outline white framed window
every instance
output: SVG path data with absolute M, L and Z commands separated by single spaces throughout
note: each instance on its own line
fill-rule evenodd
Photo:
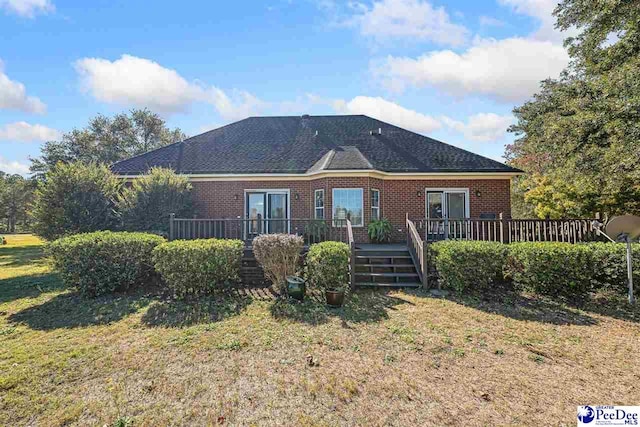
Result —
M 469 218 L 470 214 L 469 201 L 469 188 L 425 188 L 426 203 L 425 210 L 427 218 L 447 218 L 454 219 Z
M 314 193 L 314 219 L 324 219 L 325 217 L 324 210 L 325 212 L 324 206 L 325 202 L 324 198 L 325 196 L 324 189 L 317 189 Z
M 380 219 L 380 190 L 371 188 L 370 193 L 371 215 L 371 221 L 375 221 Z
M 349 219 L 354 227 L 360 227 L 364 226 L 363 209 L 363 188 L 334 188 L 332 193 L 333 219 L 336 220 L 340 220 Z M 334 225 L 340 225 L 338 221 L 334 221 Z

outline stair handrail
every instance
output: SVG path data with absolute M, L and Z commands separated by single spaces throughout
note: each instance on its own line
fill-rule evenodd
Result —
M 351 288 L 355 288 L 355 272 L 356 252 L 356 248 L 351 221 L 348 219 L 346 219 L 346 225 L 348 238 L 348 242 L 350 250 L 350 262 L 349 266 L 350 278 L 350 284 Z
M 427 245 L 421 238 L 413 221 L 410 220 L 407 212 L 406 217 L 407 241 L 407 246 L 414 263 L 423 287 L 427 288 L 427 279 L 428 275 L 426 263 L 427 259 L 426 253 Z

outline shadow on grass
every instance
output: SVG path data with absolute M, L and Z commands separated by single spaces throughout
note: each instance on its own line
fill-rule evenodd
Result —
M 469 294 L 459 296 L 452 292 L 447 299 L 482 311 L 507 317 L 518 320 L 522 320 L 559 325 L 595 325 L 599 321 L 584 312 L 583 308 L 569 306 L 562 302 L 543 297 L 525 295 L 507 288 L 498 287 L 481 293 Z
M 585 311 L 622 320 L 638 323 L 640 323 L 640 305 L 637 301 L 634 305 L 629 304 L 626 296 L 618 290 L 608 289 L 604 289 L 593 295 L 581 308 Z M 636 300 L 640 297 L 636 292 Z
M 37 265 L 46 262 L 42 246 L 38 245 L 33 246 L 5 247 L 0 246 L 0 267 L 19 267 L 27 265 Z
M 348 327 L 348 322 L 355 323 L 361 323 L 378 322 L 389 318 L 388 310 L 395 310 L 396 306 L 403 304 L 412 304 L 411 302 L 389 295 L 389 291 L 377 290 L 356 290 L 346 296 L 344 305 L 340 308 L 332 308 L 326 305 L 324 297 L 321 293 L 314 293 L 306 297 L 302 303 L 284 299 L 280 299 L 270 306 L 271 315 L 277 319 L 286 319 L 314 325 L 325 323 L 332 317 L 339 317 L 343 322 L 343 327 Z
M 242 296 L 231 293 L 225 293 L 211 296 L 204 296 L 185 301 L 181 300 L 164 300 L 154 302 L 142 316 L 142 323 L 148 326 L 159 327 L 184 327 L 202 323 L 208 323 L 220 321 L 232 316 L 240 314 L 252 302 L 252 298 L 248 296 Z
M 45 273 L 41 274 L 35 274 L 19 276 L 0 280 L 0 303 L 8 302 L 23 298 L 34 298 L 43 293 L 64 290 L 65 286 L 59 278 L 58 274 L 52 273 Z
M 85 298 L 76 292 L 62 293 L 42 304 L 33 306 L 9 316 L 8 321 L 16 323 L 25 324 L 32 329 L 41 330 L 51 330 L 63 328 L 72 328 L 107 324 L 118 321 L 150 304 L 153 296 L 148 294 L 144 288 L 126 293 L 121 293 L 93 298 Z

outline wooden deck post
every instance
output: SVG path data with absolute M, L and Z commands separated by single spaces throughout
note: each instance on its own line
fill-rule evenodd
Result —
M 175 240 L 174 239 L 174 225 L 175 213 L 170 213 L 169 222 L 169 241 Z
M 356 247 L 355 242 L 350 242 L 351 257 L 350 262 L 350 276 L 351 288 L 353 289 L 355 288 L 356 260 Z
M 422 260 L 423 260 L 421 268 L 422 268 L 422 285 L 424 289 L 428 289 L 429 286 L 428 279 L 429 270 L 428 265 L 428 260 L 427 256 L 428 252 L 428 245 L 427 241 L 423 241 L 422 248 Z
M 501 243 L 505 243 L 504 234 L 504 223 L 503 212 L 499 213 L 500 227 L 500 241 Z

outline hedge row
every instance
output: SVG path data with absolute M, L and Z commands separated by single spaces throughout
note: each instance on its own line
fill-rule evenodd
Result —
M 601 243 L 591 243 L 577 244 L 544 242 L 504 244 L 493 242 L 459 241 L 442 241 L 429 246 L 429 258 L 432 268 L 436 269 L 442 286 L 459 292 L 466 290 L 481 290 L 500 282 L 509 282 L 518 289 L 545 295 L 575 299 L 584 298 L 588 292 L 607 286 L 621 293 L 627 292 L 626 263 L 626 250 L 624 244 Z M 640 245 L 634 245 L 634 266 L 640 267 Z M 634 268 L 635 272 L 640 276 L 640 269 Z
M 211 293 L 239 280 L 240 263 L 244 247 L 243 241 L 237 240 L 208 239 L 201 239 L 187 241 L 181 240 L 165 243 L 157 247 L 153 253 L 153 261 L 156 269 L 160 274 L 166 284 L 176 297 L 181 297 Z
M 460 293 L 469 288 L 482 290 L 495 283 L 503 281 L 503 267 L 506 260 L 507 250 L 506 245 L 493 242 L 469 241 L 462 242 L 458 241 L 442 241 L 429 246 L 431 250 L 431 257 L 435 262 L 435 266 L 444 287 L 454 290 Z
M 120 290 L 125 290 L 147 281 L 154 272 L 152 261 L 152 251 L 166 240 L 162 237 L 145 233 L 101 231 L 97 232 L 78 234 L 62 238 L 48 244 L 47 249 L 55 267 L 59 272 L 65 284 L 77 287 L 82 294 L 88 296 L 96 296 Z
M 75 235 L 58 239 L 47 246 L 48 253 L 66 285 L 77 287 L 82 294 L 88 296 L 96 296 L 124 290 L 147 283 L 152 275 L 159 273 L 168 289 L 177 297 L 211 292 L 238 280 L 243 246 L 240 240 L 219 240 L 215 239 L 167 242 L 162 237 L 146 233 L 102 231 Z

